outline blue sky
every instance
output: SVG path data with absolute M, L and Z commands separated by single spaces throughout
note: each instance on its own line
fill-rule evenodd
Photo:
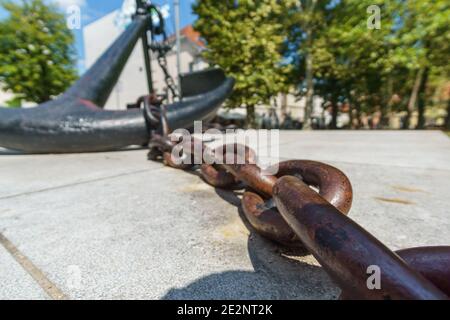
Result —
M 49 2 L 53 2 L 59 6 L 64 13 L 68 6 L 75 4 L 81 8 L 82 23 L 82 27 L 119 8 L 122 6 L 123 0 L 46 0 Z M 181 22 L 182 27 L 192 23 L 195 21 L 195 15 L 192 13 L 191 6 L 195 0 L 180 0 Z M 84 51 L 82 34 L 82 30 L 74 30 L 76 41 L 75 45 L 77 54 L 78 66 L 80 72 L 84 71 L 83 63 L 84 59 Z M 168 4 L 170 7 L 170 16 L 166 22 L 168 34 L 175 32 L 174 30 L 173 0 L 153 0 L 153 4 L 161 5 Z M 7 15 L 4 9 L 0 7 L 0 19 L 7 17 Z M 14 2 L 19 2 L 18 0 Z

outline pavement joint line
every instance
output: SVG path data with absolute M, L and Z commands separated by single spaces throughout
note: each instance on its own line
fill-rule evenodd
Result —
M 22 193 L 14 194 L 2 197 L 0 197 L 0 200 L 6 200 L 19 197 L 31 195 L 44 192 L 57 190 L 80 185 L 90 183 L 107 180 L 131 175 L 146 172 L 160 170 L 163 168 L 156 168 L 154 169 L 146 169 L 138 170 L 130 172 L 123 173 L 111 176 L 104 177 L 76 182 L 63 185 L 46 188 Z
M 304 159 L 300 158 L 299 160 L 308 160 L 326 163 L 344 164 L 353 165 L 371 166 L 380 167 L 387 167 L 385 166 L 407 169 L 424 170 L 431 171 L 435 171 L 450 172 L 450 169 L 438 168 L 423 167 L 411 166 L 404 166 L 392 164 L 379 164 L 375 163 L 359 162 L 355 162 L 345 161 L 337 159 L 318 159 L 320 160 L 315 159 L 315 160 L 308 158 Z M 292 157 L 280 157 L 279 160 L 282 161 L 292 160 Z
M 31 195 L 44 192 L 62 189 L 69 187 L 95 182 L 107 180 L 140 173 L 161 170 L 166 167 L 161 168 L 147 169 L 138 170 L 130 172 L 126 172 L 121 174 L 88 180 L 81 181 L 73 183 L 31 191 L 0 197 L 0 200 L 6 200 L 19 197 Z M 369 166 L 384 167 L 382 166 L 396 167 L 408 169 L 412 169 L 427 170 L 449 172 L 450 170 L 441 168 L 438 169 L 434 168 L 426 168 L 411 166 L 403 166 L 382 164 L 353 162 L 337 160 L 332 160 L 322 159 L 316 161 L 325 162 L 347 164 Z M 288 160 L 292 159 L 288 157 L 280 157 L 279 160 L 281 161 Z
M 51 299 L 56 300 L 69 300 L 68 296 L 49 279 L 47 277 L 43 271 L 41 270 L 26 256 L 7 238 L 0 232 L 0 243 L 16 261 L 35 281 L 45 292 Z

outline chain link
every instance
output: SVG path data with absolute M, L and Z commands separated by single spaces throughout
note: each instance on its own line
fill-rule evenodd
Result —
M 170 92 L 173 100 L 179 99 L 180 97 L 176 84 L 168 69 L 167 57 L 167 53 L 171 51 L 173 47 L 168 44 L 167 35 L 165 28 L 164 19 L 161 13 L 155 5 L 149 4 L 147 6 L 147 10 L 155 12 L 158 16 L 159 20 L 159 26 L 155 28 L 153 20 L 151 23 L 151 33 L 152 41 L 149 47 L 157 56 L 158 64 L 162 71 L 163 71 L 165 83 L 167 88 Z M 154 42 L 156 34 L 162 35 L 163 39 L 159 44 Z
M 248 147 L 236 144 L 221 146 L 211 151 L 203 141 L 192 139 L 190 144 L 186 146 L 184 136 L 182 149 L 170 138 L 164 105 L 158 109 L 148 108 L 148 119 L 156 129 L 151 132 L 149 160 L 162 160 L 166 165 L 180 169 L 192 169 L 194 160 L 203 160 L 204 155 L 221 155 L 220 159 L 230 159 L 230 151 L 233 163 L 212 162 L 213 164 L 202 163 L 200 167 L 201 175 L 206 182 L 217 188 L 236 189 L 245 186 L 246 190 L 242 198 L 242 207 L 246 217 L 256 231 L 266 237 L 285 245 L 302 247 L 313 255 L 342 290 L 341 299 L 450 299 L 450 247 L 425 247 L 402 250 L 393 252 L 372 235 L 347 216 L 351 206 L 353 194 L 350 181 L 343 172 L 329 165 L 316 161 L 295 160 L 280 162 L 277 175 L 264 175 L 259 167 L 255 164 L 256 153 Z M 153 43 L 150 47 L 157 55 L 157 60 L 164 74 L 166 85 L 174 98 L 179 98 L 175 83 L 168 70 L 166 57 L 171 48 L 168 44 L 161 13 L 153 6 L 149 6 L 157 11 L 160 19 L 159 31 L 152 30 L 152 40 L 155 33 L 162 34 L 164 39 L 160 44 Z M 370 275 L 368 270 L 380 270 L 380 288 L 369 286 Z M 173 155 L 174 151 L 190 161 L 186 163 L 178 163 Z
M 277 176 L 266 176 L 254 162 L 256 155 L 253 150 L 246 146 L 235 145 L 221 146 L 212 152 L 203 142 L 193 138 L 187 148 L 182 149 L 184 158 L 202 158 L 205 153 L 222 155 L 221 159 L 227 159 L 227 153 L 232 152 L 236 161 L 239 156 L 238 149 L 245 150 L 242 156 L 246 161 L 229 164 L 201 164 L 200 169 L 204 181 L 217 188 L 236 189 L 246 185 L 246 190 L 242 199 L 242 206 L 246 217 L 254 229 L 262 235 L 285 245 L 303 247 L 313 255 L 342 289 L 341 299 L 448 299 L 450 295 L 450 247 L 427 247 L 407 249 L 394 253 L 378 240 L 346 215 L 350 209 L 352 201 L 352 188 L 350 182 L 344 173 L 329 165 L 315 161 L 297 160 L 281 162 Z M 155 135 L 150 142 L 153 160 L 162 159 L 166 165 L 180 169 L 192 169 L 193 164 L 177 164 L 172 154 L 176 144 L 166 135 Z M 368 284 L 370 275 L 368 271 L 374 264 L 381 272 L 381 287 L 374 290 Z M 201 149 L 195 147 L 195 143 L 201 143 Z M 311 186 L 316 187 L 318 191 L 313 190 Z
M 164 78 L 166 85 L 171 94 L 173 99 L 177 99 L 180 97 L 174 80 L 172 76 L 170 74 L 168 70 L 167 57 L 167 52 L 171 50 L 169 46 L 170 49 L 166 48 L 163 48 L 167 45 L 161 44 L 157 44 L 155 45 L 151 45 L 152 51 L 157 53 L 157 60 L 160 67 L 164 74 Z

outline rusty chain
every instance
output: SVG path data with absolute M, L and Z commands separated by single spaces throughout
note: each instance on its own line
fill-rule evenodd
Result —
M 169 44 L 167 34 L 165 27 L 164 18 L 160 10 L 156 6 L 152 4 L 148 4 L 147 8 L 150 12 L 154 12 L 158 17 L 159 22 L 159 26 L 157 28 L 152 21 L 151 26 L 151 34 L 152 42 L 149 46 L 152 52 L 156 53 L 157 59 L 158 64 L 162 71 L 164 75 L 164 79 L 167 89 L 172 95 L 172 99 L 175 100 L 180 98 L 179 90 L 180 88 L 177 89 L 175 82 L 168 69 L 167 56 L 168 52 L 172 51 L 172 46 Z M 163 40 L 159 43 L 155 42 L 155 35 L 162 35 Z
M 179 94 L 175 82 L 173 78 L 170 74 L 168 70 L 167 57 L 167 53 L 172 49 L 170 46 L 163 43 L 164 44 L 153 44 L 149 47 L 157 54 L 157 61 L 159 66 L 163 72 L 166 86 L 172 95 L 172 99 L 179 99 Z
M 220 155 L 225 158 L 230 150 L 235 161 L 231 164 L 213 164 L 201 163 L 200 170 L 203 180 L 217 188 L 238 188 L 238 184 L 244 184 L 246 189 L 242 199 L 242 207 L 246 217 L 254 229 L 264 236 L 284 245 L 304 247 L 313 255 L 342 290 L 341 299 L 450 299 L 450 247 L 423 247 L 407 249 L 393 252 L 372 235 L 347 216 L 351 207 L 353 194 L 351 183 L 344 173 L 334 167 L 320 162 L 303 160 L 295 160 L 280 162 L 277 175 L 264 175 L 261 169 L 255 163 L 256 154 L 249 147 L 240 145 L 224 145 L 211 150 L 201 141 L 192 138 L 188 148 L 183 149 L 183 157 L 202 159 L 204 154 Z M 177 144 L 169 138 L 169 129 L 165 120 L 165 108 L 160 112 L 162 128 L 162 133 L 153 133 L 149 145 L 150 149 L 149 158 L 153 160 L 161 160 L 170 167 L 187 170 L 195 166 L 191 164 L 177 164 L 172 153 Z M 381 288 L 370 289 L 367 283 L 369 266 L 379 266 L 381 281 Z M 195 142 L 201 144 L 201 150 L 195 150 Z M 243 155 L 236 151 L 240 148 L 245 151 Z

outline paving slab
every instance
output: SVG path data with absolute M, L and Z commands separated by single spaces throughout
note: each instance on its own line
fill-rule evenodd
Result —
M 254 233 L 239 209 L 239 193 L 215 189 L 207 185 L 193 172 L 181 172 L 146 160 L 146 150 L 66 155 L 22 155 L 4 151 L 0 158 L 0 233 L 18 248 L 53 285 L 71 299 L 336 299 L 340 292 L 313 257 L 278 246 Z M 280 142 L 281 157 L 324 160 L 344 171 L 352 182 L 355 194 L 350 216 L 393 250 L 420 245 L 450 245 L 450 185 L 450 165 L 442 159 L 450 155 L 450 139 L 438 132 L 362 132 L 356 140 L 350 132 L 282 132 Z M 0 287 L 0 297 L 11 299 L 22 297 L 36 299 L 50 297 L 31 283 L 12 290 L 6 286 Z M 0 245 L 0 270 L 8 270 L 7 277 L 16 281 L 32 281 L 27 272 L 21 271 Z M 363 152 L 363 138 L 374 146 L 370 152 Z M 391 160 L 389 149 L 394 156 Z
M 288 157 L 299 157 L 318 160 L 393 166 L 450 170 L 450 152 L 448 136 L 439 131 L 344 131 L 281 131 L 280 147 L 281 155 Z
M 0 281 L 1 285 L 0 290 L 0 300 L 11 299 L 17 300 L 30 299 L 41 300 L 50 298 L 45 292 L 34 280 L 31 275 L 27 274 L 27 273 L 2 245 L 0 247 Z
M 142 159 L 146 151 L 139 149 L 134 149 L 126 151 L 76 154 L 23 155 L 0 148 L 0 174 L 1 178 L 0 187 L 0 198 L 14 197 L 16 195 L 21 195 L 38 191 L 43 191 L 64 186 L 68 186 L 112 176 L 118 176 L 132 172 L 141 171 L 148 169 L 146 161 L 137 161 Z

